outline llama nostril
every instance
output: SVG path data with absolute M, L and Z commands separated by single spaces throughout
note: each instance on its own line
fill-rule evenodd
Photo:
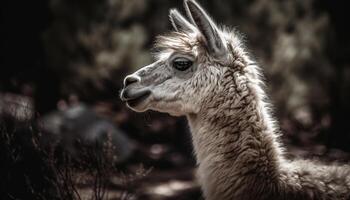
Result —
M 125 87 L 131 84 L 139 81 L 139 79 L 137 77 L 133 76 L 129 76 L 125 78 L 124 83 L 124 87 Z

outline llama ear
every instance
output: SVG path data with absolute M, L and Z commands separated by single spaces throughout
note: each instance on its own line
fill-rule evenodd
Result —
M 175 30 L 178 31 L 184 31 L 193 32 L 195 29 L 195 27 L 190 23 L 175 9 L 171 9 L 169 13 L 169 17 L 172 25 Z
M 186 12 L 192 23 L 196 25 L 206 40 L 208 45 L 209 49 L 214 55 L 221 56 L 226 53 L 226 47 L 223 41 L 224 41 L 217 26 L 201 7 L 198 3 L 193 0 L 185 0 L 185 6 Z

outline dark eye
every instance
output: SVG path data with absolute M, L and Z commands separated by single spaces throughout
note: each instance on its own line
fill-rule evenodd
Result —
M 177 58 L 175 59 L 174 59 L 172 64 L 174 68 L 180 71 L 184 71 L 191 67 L 193 64 L 194 63 L 190 60 L 185 58 Z

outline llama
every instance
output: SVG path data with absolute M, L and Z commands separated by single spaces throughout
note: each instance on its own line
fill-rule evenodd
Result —
M 204 196 L 208 200 L 272 200 L 276 199 L 297 200 L 331 200 L 350 199 L 350 167 L 337 165 L 324 165 L 313 161 L 303 160 L 288 160 L 284 157 L 283 149 L 279 140 L 279 131 L 269 111 L 269 106 L 266 101 L 258 66 L 249 56 L 237 32 L 224 28 L 219 28 L 198 3 L 193 0 L 185 0 L 184 4 L 188 20 L 175 9 L 170 10 L 170 20 L 175 31 L 163 36 L 158 37 L 156 44 L 157 53 L 155 62 L 138 70 L 124 79 L 124 87 L 120 95 L 129 108 L 137 112 L 152 110 L 168 113 L 175 116 L 186 116 L 191 130 L 194 150 L 198 166 L 197 174 Z

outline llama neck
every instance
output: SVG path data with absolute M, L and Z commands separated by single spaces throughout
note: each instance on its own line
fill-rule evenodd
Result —
M 226 86 L 229 88 L 237 88 L 234 92 L 235 98 L 230 97 L 227 92 L 232 90 L 226 88 L 216 93 L 214 98 L 219 101 L 215 102 L 209 100 L 205 107 L 197 115 L 191 115 L 187 117 L 191 128 L 194 148 L 199 166 L 198 171 L 199 178 L 203 188 L 203 191 L 208 200 L 215 199 L 230 199 L 234 197 L 242 197 L 248 193 L 252 195 L 253 185 L 244 184 L 246 183 L 263 184 L 272 183 L 278 180 L 280 165 L 283 160 L 282 155 L 274 128 L 266 106 L 262 99 L 263 95 L 258 85 L 247 84 L 238 90 L 236 85 L 233 83 Z

